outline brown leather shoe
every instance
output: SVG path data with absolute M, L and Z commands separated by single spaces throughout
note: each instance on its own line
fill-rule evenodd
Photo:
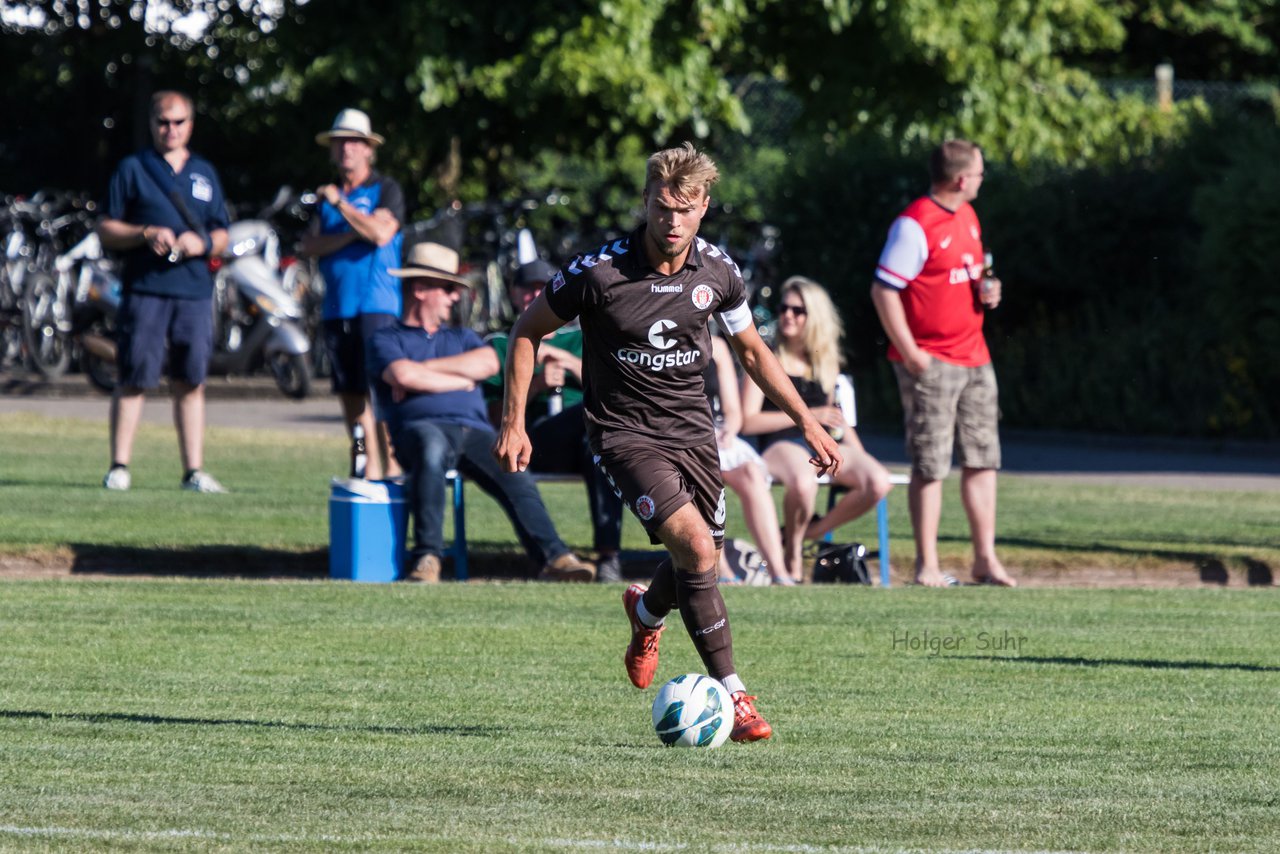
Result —
M 571 552 L 566 552 L 546 564 L 538 576 L 539 581 L 562 582 L 590 582 L 594 580 L 596 571 L 594 565 L 579 558 Z
M 433 584 L 440 582 L 441 562 L 440 557 L 431 553 L 418 558 L 412 570 L 406 578 L 405 581 Z

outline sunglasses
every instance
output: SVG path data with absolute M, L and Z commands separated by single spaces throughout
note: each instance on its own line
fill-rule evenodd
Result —
M 790 313 L 798 317 L 803 317 L 807 315 L 807 309 L 803 306 L 802 306 L 784 304 L 780 306 L 779 312 L 781 316 Z
M 188 118 L 184 117 L 179 119 L 169 119 L 157 118 L 153 120 L 158 127 L 170 127 L 168 126 L 180 127 L 188 121 Z
M 415 277 L 408 280 L 412 285 L 429 289 L 439 289 L 451 293 L 464 291 L 467 287 L 459 283 L 447 282 L 423 277 L 421 278 Z

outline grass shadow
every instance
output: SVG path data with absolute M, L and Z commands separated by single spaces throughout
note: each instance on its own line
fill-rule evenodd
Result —
M 1154 558 L 1170 562 L 1194 565 L 1199 572 L 1202 583 L 1226 586 L 1229 582 L 1228 558 L 1199 551 L 1172 549 L 1155 549 L 1137 548 L 1097 542 L 1074 545 L 1027 538 L 1000 538 L 999 545 L 1043 550 L 1082 553 L 1101 552 Z M 1274 584 L 1274 571 L 1266 561 L 1249 556 L 1238 558 L 1245 568 L 1245 580 L 1249 586 L 1270 586 Z M 940 541 L 969 542 L 961 537 L 949 538 L 940 538 Z M 1255 544 L 1238 544 L 1247 547 Z
M 504 727 L 492 726 L 452 726 L 438 725 L 404 726 L 338 725 L 242 719 L 200 718 L 164 716 L 130 713 L 71 713 L 28 710 L 0 710 L 0 719 L 15 719 L 101 723 L 132 723 L 152 725 L 206 726 L 220 726 L 283 729 L 304 731 L 353 732 L 399 735 L 439 735 L 494 736 L 506 731 Z
M 323 578 L 328 576 L 328 550 L 295 551 L 246 546 L 205 546 L 186 548 L 148 548 L 80 543 L 71 543 L 70 547 L 74 555 L 70 570 L 74 574 L 142 575 L 202 578 L 275 578 L 292 579 Z
M 185 548 L 149 548 L 81 543 L 72 543 L 71 574 L 205 578 L 275 579 L 324 579 L 329 577 L 329 553 L 327 549 L 296 551 L 258 547 L 214 545 Z M 495 580 L 522 580 L 535 578 L 539 570 L 522 551 L 498 544 L 475 543 L 468 553 L 469 576 L 474 579 Z M 665 552 L 626 551 L 621 554 L 624 576 L 628 578 L 648 578 Z M 451 577 L 452 562 L 445 558 L 445 578 Z
M 1231 670 L 1264 673 L 1280 673 L 1280 666 L 1255 665 L 1251 664 L 1196 661 L 1178 661 L 1155 659 L 1096 659 L 1081 657 L 990 656 L 954 656 L 952 657 L 978 661 L 1024 664 L 1051 664 L 1087 667 L 1126 667 L 1146 669 L 1201 670 Z

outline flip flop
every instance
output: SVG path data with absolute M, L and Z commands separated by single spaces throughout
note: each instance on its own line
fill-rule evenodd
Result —
M 941 573 L 940 575 L 943 582 L 942 587 L 952 587 L 959 586 L 960 583 L 956 577 L 946 573 Z M 935 587 L 935 585 L 925 585 L 918 582 L 913 582 L 914 586 Z
M 972 580 L 972 584 L 979 586 L 992 586 L 1004 588 L 1013 588 L 1017 586 L 1015 580 L 1011 579 L 1008 582 L 997 580 L 989 576 L 985 576 L 982 578 Z

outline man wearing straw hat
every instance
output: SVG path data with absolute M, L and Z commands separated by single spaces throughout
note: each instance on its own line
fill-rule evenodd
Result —
M 375 331 L 369 341 L 369 371 L 379 411 L 387 418 L 398 458 L 406 473 L 406 497 L 415 532 L 407 568 L 408 579 L 432 584 L 440 579 L 447 470 L 456 469 L 497 500 L 511 520 L 523 547 L 541 570 L 541 581 L 592 581 L 595 566 L 577 558 L 559 538 L 531 475 L 504 472 L 489 452 L 496 436 L 488 421 L 481 383 L 500 369 L 496 353 L 474 330 L 451 324 L 454 306 L 470 281 L 458 275 L 458 252 L 432 241 L 414 244 L 403 267 L 388 272 L 403 281 L 404 311 L 402 322 Z
M 321 202 L 314 230 L 302 242 L 302 254 L 318 256 L 325 287 L 322 315 L 325 342 L 332 366 L 332 390 L 339 398 L 349 433 L 357 423 L 362 426 L 368 449 L 367 477 L 375 480 L 398 473 L 398 467 L 387 448 L 385 426 L 375 430 L 375 416 L 369 404 L 369 391 L 365 358 L 367 338 L 377 329 L 395 324 L 401 312 L 400 284 L 387 271 L 400 263 L 401 241 L 400 228 L 405 216 L 404 196 L 398 183 L 374 170 L 375 150 L 386 140 L 372 131 L 369 116 L 357 109 L 343 109 L 336 117 L 331 128 L 315 136 L 318 143 L 327 146 L 339 180 L 316 188 Z

